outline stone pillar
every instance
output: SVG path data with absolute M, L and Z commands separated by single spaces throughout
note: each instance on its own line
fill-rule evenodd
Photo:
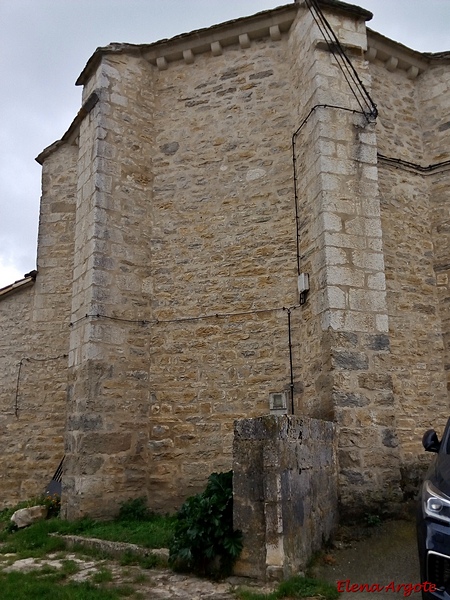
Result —
M 63 479 L 64 510 L 66 518 L 76 518 L 85 514 L 106 516 L 116 513 L 122 500 L 146 494 L 148 469 L 146 457 L 148 432 L 149 391 L 148 386 L 148 328 L 143 321 L 149 318 L 149 296 L 146 284 L 149 274 L 149 250 L 147 246 L 150 202 L 152 97 L 151 72 L 148 63 L 136 57 L 111 57 L 103 58 L 86 89 L 94 90 L 100 99 L 81 124 L 79 137 L 78 184 L 71 336 L 70 340 L 68 410 L 65 471 Z M 142 83 L 142 89 L 137 89 L 135 77 Z
M 299 406 L 300 412 L 318 418 L 334 420 L 339 426 L 339 455 L 341 500 L 344 506 L 359 505 L 386 497 L 399 500 L 399 457 L 395 426 L 395 402 L 393 394 L 389 360 L 390 347 L 378 181 L 376 127 L 363 114 L 333 56 L 324 46 L 309 14 L 305 12 L 294 29 L 293 40 L 310 38 L 312 47 L 299 59 L 298 72 L 299 90 L 306 102 L 300 109 L 299 125 L 310 114 L 296 136 L 295 151 L 299 217 L 299 239 L 301 270 L 310 274 L 309 300 L 302 310 L 307 339 L 300 351 L 304 382 L 304 394 Z M 365 23 L 350 15 L 330 15 L 333 27 L 343 42 L 350 36 L 352 45 L 363 51 L 366 45 Z M 366 65 L 354 53 L 352 60 L 368 87 L 369 83 Z
M 234 527 L 242 531 L 244 544 L 243 550 L 234 570 L 235 574 L 264 580 L 287 578 L 305 568 L 313 553 L 321 549 L 323 542 L 330 538 L 337 523 L 337 483 L 335 427 L 332 423 L 308 418 L 286 416 L 268 416 L 252 419 L 242 419 L 235 422 L 233 458 Z

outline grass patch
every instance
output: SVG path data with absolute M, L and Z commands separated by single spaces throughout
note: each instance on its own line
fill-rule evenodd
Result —
M 71 524 L 64 525 L 62 533 L 81 535 L 88 537 L 95 537 L 111 541 L 133 543 L 148 548 L 163 548 L 168 547 L 172 539 L 175 523 L 175 517 L 153 515 L 149 520 L 143 521 L 135 521 L 117 520 L 105 522 L 97 522 L 87 519 Z
M 80 567 L 78 563 L 76 561 L 68 559 L 61 560 L 62 566 L 61 572 L 66 576 L 70 576 L 75 574 L 79 572 L 80 571 Z
M 100 570 L 95 573 L 92 577 L 92 582 L 97 584 L 111 582 L 113 579 L 113 575 L 110 569 L 102 568 Z
M 127 589 L 125 594 L 122 589 L 104 589 L 96 586 L 89 582 L 83 582 L 79 583 L 71 582 L 62 584 L 61 580 L 65 576 L 59 573 L 43 575 L 41 571 L 26 573 L 22 572 L 4 573 L 0 573 L 0 578 L 1 596 L 2 600 L 47 600 L 51 598 L 51 600 L 117 600 L 126 595 L 130 595 Z
M 29 527 L 12 532 L 3 531 L 0 535 L 0 541 L 4 543 L 0 549 L 0 554 L 16 553 L 18 558 L 23 558 L 32 557 L 36 558 L 41 557 L 47 554 L 59 551 L 65 549 L 65 541 L 58 538 L 49 536 L 49 534 L 58 530 L 58 519 L 53 519 L 38 522 Z
M 70 552 L 75 554 L 84 559 L 88 559 L 98 561 L 102 561 L 114 559 L 114 556 L 104 550 L 93 547 L 89 547 L 82 544 L 76 544 L 70 547 Z
M 10 534 L 15 533 L 15 528 L 11 526 L 10 518 L 17 509 L 41 503 L 48 506 L 51 516 L 55 517 L 57 510 L 56 503 L 60 499 L 48 496 L 34 499 L 19 503 L 13 507 L 0 510 L 0 542 L 6 542 L 16 546 L 24 543 L 30 549 L 33 545 L 31 538 L 36 535 L 35 547 L 43 547 L 49 544 L 42 539 L 38 540 L 38 536 L 44 536 L 48 533 L 56 533 L 78 535 L 86 537 L 94 537 L 110 541 L 132 543 L 147 548 L 168 548 L 173 538 L 176 520 L 176 516 L 164 516 L 155 514 L 148 510 L 145 499 L 141 498 L 129 500 L 121 505 L 119 513 L 116 519 L 105 522 L 101 522 L 86 518 L 71 522 L 53 518 L 45 520 L 46 525 L 36 524 L 26 528 L 27 532 L 32 531 L 33 533 L 22 534 L 23 529 L 18 531 L 19 536 L 13 543 Z M 50 551 L 57 549 L 51 544 Z
M 279 600 L 284 598 L 297 599 L 315 596 L 319 596 L 327 600 L 337 600 L 339 594 L 336 587 L 325 582 L 315 579 L 296 576 L 281 583 L 274 592 L 267 594 L 263 594 L 256 592 L 241 589 L 236 591 L 237 597 L 241 600 Z
M 132 543 L 148 548 L 168 547 L 173 535 L 175 517 L 154 515 L 145 508 L 143 500 L 124 503 L 118 518 L 109 522 L 97 522 L 87 518 L 72 522 L 54 518 L 40 521 L 26 528 L 18 530 L 10 527 L 10 518 L 13 512 L 19 508 L 29 506 L 28 502 L 0 512 L 0 561 L 4 564 L 23 558 L 43 558 L 49 555 L 59 556 L 62 561 L 62 569 L 44 565 L 29 573 L 19 572 L 5 573 L 0 571 L 0 593 L 2 600 L 68 600 L 114 600 L 134 596 L 135 591 L 132 585 L 110 586 L 114 576 L 109 569 L 103 568 L 91 577 L 91 581 L 77 582 L 68 581 L 70 577 L 81 569 L 75 560 L 63 560 L 66 544 L 63 538 L 50 535 L 54 533 L 98 538 L 113 541 Z M 135 564 L 145 568 L 151 568 L 162 563 L 160 558 L 153 556 L 143 556 L 127 553 L 122 557 L 122 564 Z M 72 551 L 99 559 L 110 558 L 106 552 L 79 546 Z M 146 576 L 140 576 L 139 582 L 146 581 Z M 13 554 L 13 557 L 5 557 L 4 554 Z
M 143 568 L 147 569 L 151 569 L 157 567 L 162 567 L 166 566 L 164 561 L 160 558 L 156 556 L 151 555 L 147 556 L 141 556 L 137 554 L 130 552 L 126 552 L 120 556 L 120 565 L 123 566 L 138 565 Z
M 132 586 L 126 585 L 122 585 L 116 588 L 115 588 L 118 594 L 123 597 L 128 597 L 134 595 L 135 590 Z
M 52 533 L 79 535 L 85 537 L 94 537 L 111 541 L 123 542 L 136 544 L 148 548 L 159 548 L 168 546 L 173 536 L 175 517 L 154 515 L 149 515 L 148 519 L 144 521 L 138 520 L 134 521 L 118 520 L 106 522 L 97 522 L 87 518 L 72 522 L 66 521 L 56 518 L 40 521 L 26 528 L 14 531 L 4 530 L 0 532 L 0 542 L 4 542 L 0 550 L 0 554 L 16 553 L 18 558 L 39 557 L 66 549 L 64 539 L 48 535 Z M 159 563 L 155 557 L 145 557 L 137 561 L 130 560 L 127 564 L 140 564 L 144 561 L 146 567 L 152 567 Z
M 145 583 L 149 581 L 149 577 L 143 573 L 137 573 L 133 578 L 133 583 L 137 584 L 141 584 Z

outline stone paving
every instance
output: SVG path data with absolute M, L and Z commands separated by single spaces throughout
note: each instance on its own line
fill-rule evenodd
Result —
M 122 566 L 116 561 L 84 558 L 79 555 L 70 553 L 49 554 L 44 559 L 29 558 L 15 560 L 15 554 L 8 554 L 0 555 L 0 571 L 7 572 L 17 571 L 28 572 L 34 569 L 41 569 L 51 567 L 58 569 L 63 568 L 67 560 L 77 564 L 72 575 L 68 576 L 68 580 L 75 581 L 95 580 L 95 574 L 107 571 L 111 574 L 111 580 L 105 585 L 115 587 L 124 585 L 131 586 L 141 597 L 152 600 L 237 600 L 233 590 L 238 586 L 230 582 L 215 582 L 191 576 L 175 573 L 168 569 L 144 569 L 138 566 Z M 258 591 L 270 591 L 267 589 L 258 588 Z

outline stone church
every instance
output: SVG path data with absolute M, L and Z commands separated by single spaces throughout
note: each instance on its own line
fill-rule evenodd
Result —
M 440 431 L 449 414 L 450 332 L 450 196 L 450 53 L 431 54 L 416 52 L 366 27 L 372 16 L 367 10 L 336 0 L 298 0 L 288 5 L 143 46 L 117 43 L 95 50 L 75 84 L 83 86 L 82 107 L 65 134 L 36 158 L 42 166 L 42 190 L 36 270 L 0 291 L 1 502 L 5 505 L 42 493 L 62 459 L 63 513 L 70 518 L 113 514 L 124 499 L 147 496 L 150 508 L 162 511 L 176 508 L 188 496 L 202 489 L 209 473 L 231 467 L 234 420 L 245 417 L 285 413 L 335 422 L 337 430 L 341 506 L 375 503 L 392 506 L 408 496 L 412 480 L 426 458 L 420 445 L 423 431 L 432 426 Z

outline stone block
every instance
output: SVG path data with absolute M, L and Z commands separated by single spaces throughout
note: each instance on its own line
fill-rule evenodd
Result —
M 337 309 L 347 309 L 347 295 L 344 291 L 337 287 L 329 287 L 327 291 L 327 297 L 326 308 Z
M 375 373 L 367 373 L 359 375 L 358 380 L 359 386 L 364 389 L 373 390 L 393 390 L 393 384 L 391 375 L 387 374 Z
M 130 450 L 131 446 L 131 432 L 125 433 L 114 432 L 108 433 L 98 431 L 95 433 L 86 433 L 79 438 L 78 447 L 79 451 L 85 454 L 95 455 L 100 454 L 108 454 L 112 455 Z
M 385 293 L 381 291 L 350 289 L 348 294 L 350 310 L 370 313 L 373 312 L 386 312 L 386 300 Z
M 46 518 L 48 510 L 46 506 L 33 506 L 15 511 L 11 517 L 11 522 L 15 524 L 19 529 L 26 527 L 40 520 L 44 520 Z
M 337 406 L 342 407 L 360 407 L 367 406 L 371 402 L 369 398 L 359 393 L 349 392 L 333 392 L 333 400 Z
M 376 335 L 372 335 L 368 336 L 368 348 L 372 350 L 379 351 L 390 351 L 390 340 L 388 335 L 384 334 L 378 334 Z
M 358 288 L 362 288 L 365 282 L 364 273 L 348 267 L 340 266 L 330 266 L 327 271 L 327 276 L 328 284 L 332 286 L 349 286 Z
M 367 355 L 363 352 L 341 351 L 333 351 L 332 360 L 333 367 L 337 369 L 348 370 L 367 370 L 369 366 L 369 360 Z
M 269 416 L 236 421 L 233 458 L 234 486 L 234 524 L 242 529 L 244 537 L 243 557 L 238 561 L 235 572 L 245 576 L 256 576 L 261 579 L 284 578 L 304 567 L 309 557 L 331 533 L 336 523 L 337 513 L 336 460 L 335 431 L 332 423 L 305 418 Z M 256 486 L 260 491 L 258 495 L 251 497 L 248 491 Z M 328 518 L 320 519 L 321 526 L 317 525 L 317 511 Z

